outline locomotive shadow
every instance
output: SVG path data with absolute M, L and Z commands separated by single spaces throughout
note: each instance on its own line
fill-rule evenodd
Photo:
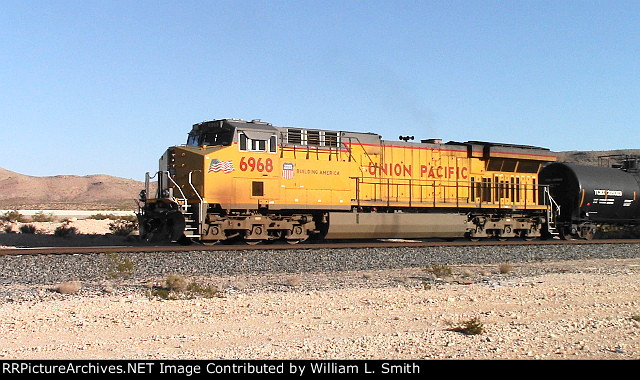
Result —
M 139 241 L 137 236 L 132 235 L 128 236 L 121 236 L 109 234 L 75 234 L 71 236 L 58 236 L 51 234 L 8 233 L 0 233 L 0 248 L 26 248 L 49 247 L 85 247 L 108 246 L 123 246 L 144 245 Z

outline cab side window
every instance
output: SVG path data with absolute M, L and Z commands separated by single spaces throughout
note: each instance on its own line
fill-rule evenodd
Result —
M 244 132 L 240 132 L 238 139 L 239 150 L 242 151 L 268 152 L 272 153 L 276 153 L 277 149 L 277 139 L 275 135 L 270 136 L 268 139 L 253 139 L 248 137 Z

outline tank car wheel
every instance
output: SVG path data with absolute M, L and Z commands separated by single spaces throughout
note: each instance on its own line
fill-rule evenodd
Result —
M 581 233 L 581 238 L 589 241 L 594 239 L 595 233 L 594 229 L 589 229 Z
M 244 240 L 244 243 L 248 245 L 257 245 L 263 242 L 263 240 L 261 239 L 252 239 L 248 240 Z

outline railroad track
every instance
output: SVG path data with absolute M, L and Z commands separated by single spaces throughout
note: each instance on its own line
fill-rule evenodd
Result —
M 214 245 L 203 245 L 199 244 L 185 245 L 148 245 L 59 247 L 9 248 L 0 248 L 0 256 L 23 255 L 61 255 L 103 253 L 120 253 L 127 252 L 131 253 L 162 252 L 215 251 L 254 250 L 293 250 L 377 248 L 426 247 L 502 246 L 541 245 L 575 245 L 598 244 L 604 245 L 613 244 L 640 244 L 640 239 L 613 239 L 591 240 L 536 240 L 526 241 L 514 239 L 502 241 L 490 240 L 474 242 L 465 240 L 449 241 L 416 241 L 412 240 L 396 241 L 387 240 L 331 242 L 296 244 L 276 244 L 246 245 L 242 244 L 226 245 L 222 244 Z

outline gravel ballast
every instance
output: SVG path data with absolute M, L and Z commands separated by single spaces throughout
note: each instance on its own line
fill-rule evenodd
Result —
M 568 359 L 640 359 L 640 325 L 633 317 L 640 315 L 640 245 L 589 244 L 581 245 L 335 249 L 271 251 L 267 250 L 98 254 L 0 257 L 0 311 L 5 317 L 0 332 L 7 342 L 0 350 L 0 359 L 428 359 L 451 358 L 506 359 L 539 358 Z M 194 297 L 166 300 L 152 295 L 151 290 L 161 285 L 169 274 L 178 274 L 194 282 L 215 287 L 221 292 L 214 298 Z M 483 333 L 469 336 L 452 327 L 474 318 L 482 322 Z M 76 280 L 82 287 L 70 295 L 55 290 L 58 284 Z M 439 277 L 427 269 L 437 265 L 450 267 L 453 274 Z M 113 272 L 119 262 L 128 265 Z

